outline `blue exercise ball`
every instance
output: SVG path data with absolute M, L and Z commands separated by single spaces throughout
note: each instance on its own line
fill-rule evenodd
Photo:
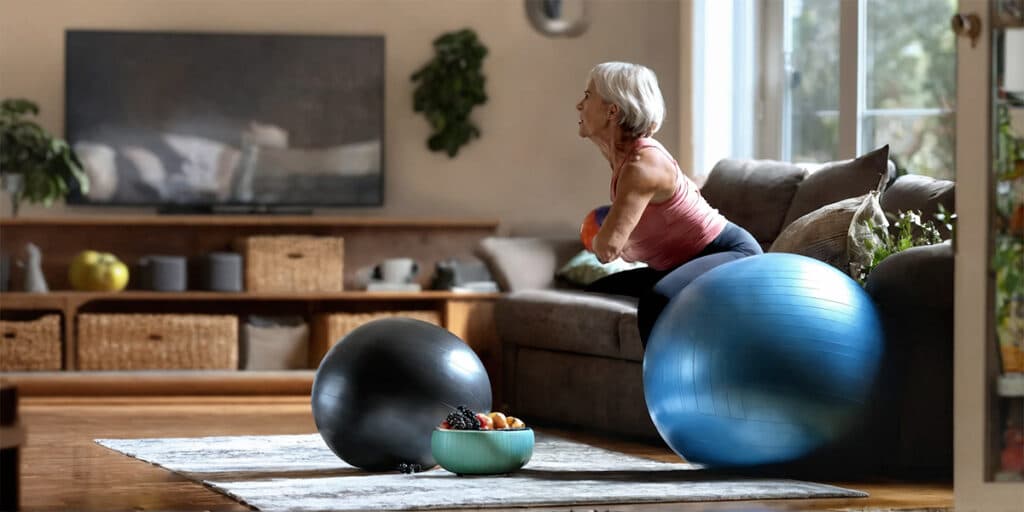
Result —
M 650 335 L 643 361 L 643 380 L 645 397 L 653 423 L 666 443 L 685 460 L 710 466 L 735 467 L 789 463 L 839 440 L 855 423 L 864 410 L 879 370 L 883 348 L 883 332 L 874 304 L 858 283 L 832 266 L 808 257 L 781 252 L 747 257 L 715 268 L 700 276 L 673 298 L 660 314 Z
M 453 333 L 434 324 L 410 318 L 396 317 L 371 321 L 351 331 L 329 350 L 317 369 L 312 387 L 311 404 L 316 427 L 329 448 L 345 462 L 368 471 L 412 471 L 428 469 L 436 464 L 431 451 L 431 433 L 457 406 L 464 405 L 475 411 L 490 411 L 492 403 L 491 385 L 483 364 L 471 348 Z

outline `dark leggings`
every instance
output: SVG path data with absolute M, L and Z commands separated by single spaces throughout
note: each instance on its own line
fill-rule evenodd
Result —
M 703 250 L 697 256 L 673 269 L 661 270 L 642 268 L 616 273 L 600 279 L 587 286 L 586 290 L 592 292 L 630 296 L 639 298 L 637 315 L 641 342 L 645 348 L 648 338 L 659 315 L 673 297 L 700 275 L 717 266 L 745 257 L 764 253 L 761 247 L 751 234 L 742 228 L 730 222 L 721 233 Z

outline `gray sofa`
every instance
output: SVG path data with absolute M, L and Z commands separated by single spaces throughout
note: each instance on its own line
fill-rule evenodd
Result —
M 495 320 L 504 350 L 504 407 L 532 422 L 661 442 L 645 406 L 642 379 L 643 352 L 637 331 L 635 299 L 627 297 L 590 293 L 557 280 L 556 271 L 583 248 L 574 233 L 559 238 L 495 237 L 482 240 L 478 252 L 506 294 L 495 305 Z M 949 474 L 952 461 L 952 248 L 949 242 L 908 250 L 889 257 L 870 274 L 866 289 L 879 306 L 886 335 L 887 350 L 871 410 L 848 440 L 820 456 L 877 474 Z M 926 217 L 936 213 L 939 203 L 952 212 L 954 183 L 911 175 L 896 177 L 886 152 L 815 169 L 768 161 L 723 160 L 716 165 L 702 190 L 709 203 L 733 221 L 749 230 L 768 252 L 779 233 L 797 219 L 824 206 L 874 190 L 881 179 L 889 184 L 879 199 L 885 212 L 921 210 Z M 815 255 L 813 247 L 803 254 Z

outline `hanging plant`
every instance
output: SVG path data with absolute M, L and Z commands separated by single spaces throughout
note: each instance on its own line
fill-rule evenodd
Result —
M 469 28 L 444 34 L 434 40 L 435 57 L 412 75 L 411 80 L 417 83 L 413 96 L 414 111 L 423 113 L 432 128 L 432 133 L 426 142 L 430 151 L 444 151 L 453 158 L 462 146 L 480 135 L 479 128 L 468 118 L 473 108 L 486 102 L 487 96 L 484 90 L 485 78 L 481 72 L 482 62 L 488 51 L 478 40 L 475 32 Z

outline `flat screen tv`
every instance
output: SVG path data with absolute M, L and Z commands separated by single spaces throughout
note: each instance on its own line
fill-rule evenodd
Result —
M 153 205 L 171 211 L 209 208 L 266 210 L 276 207 L 353 206 L 383 205 L 385 40 L 380 36 L 354 36 L 70 30 L 66 31 L 66 136 L 91 178 L 88 193 L 73 193 L 69 203 L 109 205 Z

